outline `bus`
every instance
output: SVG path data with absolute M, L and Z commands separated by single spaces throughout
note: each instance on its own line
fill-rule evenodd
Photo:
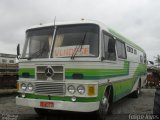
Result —
M 146 74 L 146 52 L 140 47 L 126 38 L 100 22 L 89 20 L 78 20 L 80 21 L 61 22 L 57 22 L 49 24 L 42 24 L 34 26 L 26 30 L 26 39 L 22 53 L 20 56 L 20 45 L 17 46 L 17 55 L 19 59 L 19 71 L 18 90 L 19 94 L 16 98 L 16 104 L 19 105 L 33 107 L 38 114 L 46 113 L 48 110 L 57 111 L 87 112 L 95 112 L 100 119 L 104 119 L 106 115 L 110 113 L 112 108 L 112 104 L 122 98 L 130 94 L 134 97 L 136 97 L 140 94 L 141 88 L 145 82 Z

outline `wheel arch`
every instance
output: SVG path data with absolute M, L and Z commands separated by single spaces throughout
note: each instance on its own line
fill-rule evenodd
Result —
M 104 95 L 108 95 L 109 90 L 110 91 L 109 96 L 109 103 L 113 103 L 113 99 L 114 91 L 113 86 L 114 85 L 110 84 L 106 86 L 104 93 Z
M 142 82 L 141 75 L 138 80 L 138 87 L 140 83 L 140 87 L 142 87 Z

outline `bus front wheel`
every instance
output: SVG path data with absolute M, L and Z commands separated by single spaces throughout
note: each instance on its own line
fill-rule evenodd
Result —
M 112 88 L 110 87 L 108 87 L 105 94 L 100 102 L 99 109 L 97 112 L 97 119 L 100 120 L 105 120 L 106 116 L 106 115 L 111 114 L 112 114 L 112 106 L 111 108 L 112 102 Z
M 105 120 L 106 115 L 108 114 L 109 108 L 109 102 L 107 97 L 105 96 L 104 96 L 101 101 L 100 103 L 99 110 L 97 112 L 97 116 L 98 120 Z

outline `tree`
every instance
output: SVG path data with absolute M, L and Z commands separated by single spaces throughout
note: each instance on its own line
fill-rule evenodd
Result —
M 158 65 L 159 67 L 160 65 L 160 55 L 158 55 L 155 57 L 155 61 Z

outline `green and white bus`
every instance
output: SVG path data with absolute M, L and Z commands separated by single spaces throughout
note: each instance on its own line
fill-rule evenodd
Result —
M 33 107 L 37 113 L 41 114 L 50 110 L 84 112 L 92 112 L 97 111 L 100 118 L 104 118 L 106 114 L 110 112 L 112 104 L 128 94 L 132 94 L 133 97 L 138 97 L 140 90 L 144 83 L 146 76 L 146 52 L 140 47 L 106 26 L 102 23 L 96 21 L 80 20 L 81 21 L 61 22 L 57 22 L 52 24 L 38 25 L 30 28 L 26 30 L 26 38 L 22 54 L 19 60 L 19 71 L 18 90 L 19 94 L 16 98 L 16 104 L 19 105 Z M 17 52 L 19 57 L 19 46 Z

